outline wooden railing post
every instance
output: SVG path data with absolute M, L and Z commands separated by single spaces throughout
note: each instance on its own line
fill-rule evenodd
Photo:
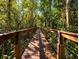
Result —
M 64 57 L 63 52 L 64 54 L 63 49 L 64 49 L 63 44 L 63 40 L 61 34 L 60 30 L 59 32 L 58 30 L 58 37 L 57 50 L 57 59 L 64 59 Z
M 31 39 L 32 39 L 34 34 L 36 30 L 37 29 L 33 29 L 29 31 L 30 40 Z
M 21 47 L 20 36 L 20 34 L 18 32 L 16 36 L 15 47 L 15 55 L 16 59 L 21 59 L 21 53 L 22 55 Z
M 30 31 L 29 34 L 29 39 L 32 39 L 32 31 Z

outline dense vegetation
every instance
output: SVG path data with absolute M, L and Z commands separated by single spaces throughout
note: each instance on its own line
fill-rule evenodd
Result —
M 13 30 L 26 28 L 31 27 L 35 27 L 35 26 L 39 27 L 43 26 L 41 27 L 50 28 L 55 28 L 64 30 L 68 30 L 73 32 L 77 32 L 77 28 L 78 24 L 77 22 L 78 20 L 77 11 L 78 13 L 77 9 L 78 9 L 77 3 L 78 5 L 77 1 L 72 0 L 70 1 L 69 2 L 67 6 L 66 3 L 68 1 L 62 0 L 54 0 L 56 1 L 52 0 L 0 0 L 0 32 L 10 31 Z M 67 7 L 68 9 L 68 11 L 67 11 L 66 12 Z M 67 14 L 67 13 L 68 12 L 68 13 L 68 17 Z
M 47 29 L 51 28 L 56 29 L 68 31 L 77 33 L 78 32 L 77 27 L 78 29 L 78 13 L 77 15 L 78 11 L 78 1 L 76 0 L 0 0 L 0 33 L 7 32 L 20 29 L 35 27 L 38 27 Z M 51 38 L 48 39 L 52 41 L 50 42 L 52 47 L 56 48 L 55 46 L 57 45 L 51 43 L 56 43 L 55 38 L 56 40 L 56 36 L 54 34 L 48 33 L 48 37 L 49 37 Z M 73 43 L 68 43 L 69 41 L 67 43 L 72 45 L 73 47 Z M 53 37 L 51 37 L 51 35 L 55 36 Z M 75 47 L 74 45 L 74 48 L 77 48 L 77 46 Z M 72 52 L 75 54 L 77 53 Z M 3 46 L 5 46 L 4 44 Z M 6 47 L 7 49 L 7 46 Z

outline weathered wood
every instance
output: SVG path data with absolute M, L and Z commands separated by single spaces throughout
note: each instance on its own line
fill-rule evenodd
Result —
M 78 34 L 76 33 L 68 32 L 64 31 L 60 31 L 61 33 L 73 36 L 78 38 Z
M 61 35 L 65 38 L 66 38 L 74 42 L 78 42 L 78 38 L 73 36 L 62 33 Z
M 20 39 L 20 33 L 17 33 L 15 44 L 15 55 L 16 59 L 21 59 L 22 52 L 21 49 L 22 49 Z
M 10 38 L 15 37 L 17 34 L 17 32 L 21 33 L 29 31 L 29 33 L 32 29 L 33 30 L 37 28 L 28 28 L 30 29 L 25 29 L 19 30 L 15 31 L 17 30 L 7 33 L 0 34 L 0 44 L 4 43 L 5 41 L 6 40 Z
M 60 30 L 59 32 L 58 30 L 58 37 L 57 50 L 57 59 L 64 59 L 64 53 L 63 48 L 64 48 L 63 44 L 63 40 L 61 34 Z
M 69 32 L 61 31 L 60 32 L 62 36 L 63 37 L 68 39 L 69 40 L 73 41 L 74 42 L 78 42 L 78 34 L 76 33 Z M 54 29 L 50 29 L 50 32 L 58 32 L 59 30 Z

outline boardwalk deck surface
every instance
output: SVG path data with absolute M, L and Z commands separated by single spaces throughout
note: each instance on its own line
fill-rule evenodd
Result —
M 37 30 L 36 33 L 32 39 L 28 46 L 25 50 L 22 56 L 22 59 L 56 59 L 56 58 L 55 54 L 51 51 L 49 44 L 44 35 L 40 30 Z

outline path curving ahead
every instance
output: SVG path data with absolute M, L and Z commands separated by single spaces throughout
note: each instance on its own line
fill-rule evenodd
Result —
M 22 56 L 22 59 L 56 59 L 56 57 L 54 53 L 53 54 L 49 44 L 44 35 L 40 30 L 37 30 L 36 33 L 32 39 L 28 46 L 25 50 Z

